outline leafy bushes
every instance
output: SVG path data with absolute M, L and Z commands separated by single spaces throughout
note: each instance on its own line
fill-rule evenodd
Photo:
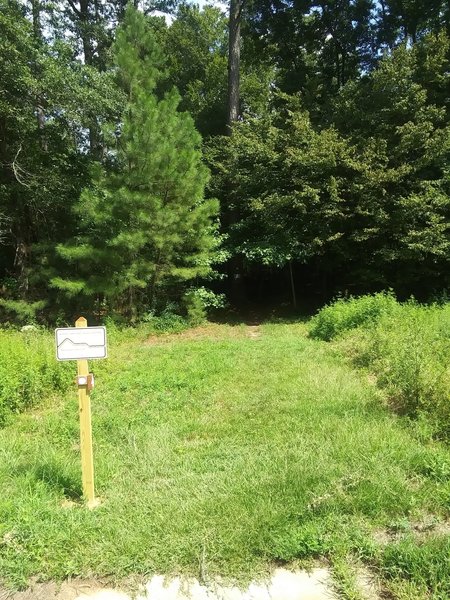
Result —
M 349 299 L 340 298 L 332 304 L 324 307 L 313 319 L 310 333 L 311 337 L 327 341 L 329 341 L 346 331 L 360 326 L 373 324 L 379 321 L 382 315 L 393 311 L 397 303 L 395 297 L 390 293 L 377 293 L 379 294 L 363 296 L 359 298 L 350 297 Z
M 366 366 L 376 374 L 380 385 L 386 390 L 391 401 L 397 410 L 412 417 L 426 415 L 434 433 L 439 437 L 450 438 L 450 304 L 425 306 L 410 301 L 400 305 L 391 294 L 378 294 L 371 296 L 341 300 L 324 308 L 313 318 L 310 336 L 328 341 L 339 337 L 339 343 L 354 359 L 361 366 Z
M 27 331 L 0 330 L 0 426 L 4 425 L 10 413 L 19 412 L 33 405 L 44 396 L 53 392 L 66 389 L 73 377 L 73 369 L 70 371 L 66 364 L 56 362 L 54 344 L 52 336 L 47 332 L 32 329 Z
M 413 303 L 408 303 L 395 313 L 386 316 L 374 332 L 373 338 L 368 340 L 366 355 L 368 364 L 373 366 L 378 375 L 380 383 L 389 390 L 390 396 L 402 411 L 414 416 L 425 410 L 433 420 L 436 430 L 450 437 L 450 303 L 443 307 L 432 306 L 428 307 L 420 306 Z

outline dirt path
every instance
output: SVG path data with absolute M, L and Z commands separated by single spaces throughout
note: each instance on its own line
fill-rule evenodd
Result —
M 252 324 L 248 325 L 242 324 L 232 326 L 213 323 L 204 324 L 178 333 L 169 333 L 158 335 L 152 335 L 147 338 L 144 344 L 153 345 L 162 345 L 176 341 L 202 341 L 207 340 L 216 341 L 251 338 L 252 339 L 258 339 L 262 336 L 260 324 Z
M 260 326 L 258 325 L 250 325 L 248 326 L 247 327 L 247 336 L 252 339 L 258 339 L 261 337 L 261 333 Z

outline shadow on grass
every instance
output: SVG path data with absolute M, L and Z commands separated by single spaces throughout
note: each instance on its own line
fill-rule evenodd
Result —
M 250 326 L 256 326 L 269 323 L 285 324 L 304 323 L 310 319 L 313 313 L 305 310 L 295 310 L 289 305 L 282 305 L 275 307 L 247 307 L 220 309 L 215 311 L 210 314 L 208 320 L 215 323 L 230 325 L 239 325 L 244 324 Z
M 74 501 L 78 501 L 82 499 L 82 489 L 80 480 L 71 474 L 66 472 L 61 466 L 53 463 L 47 463 L 34 467 L 32 470 L 33 475 L 37 481 L 42 481 L 49 489 L 63 493 L 66 498 Z

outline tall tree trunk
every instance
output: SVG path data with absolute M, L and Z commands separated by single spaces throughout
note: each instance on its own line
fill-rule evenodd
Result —
M 25 300 L 29 288 L 28 269 L 29 247 L 23 238 L 16 238 L 15 250 L 14 267 L 17 278 L 20 297 Z
M 344 86 L 346 82 L 346 54 L 345 50 L 342 51 L 341 60 L 341 86 Z
M 74 22 L 78 22 L 77 28 L 79 33 L 82 45 L 85 64 L 89 66 L 93 65 L 94 59 L 94 49 L 92 23 L 93 19 L 91 13 L 92 0 L 79 0 L 79 7 L 74 0 L 68 0 L 74 16 Z M 89 146 L 91 154 L 95 161 L 102 159 L 103 150 L 101 146 L 100 133 L 99 126 L 94 115 L 89 123 Z M 96 14 L 95 19 L 98 19 L 98 7 L 95 3 Z
M 157 285 L 159 272 L 161 264 L 162 253 L 161 249 L 158 249 L 155 263 L 155 267 L 154 271 L 150 285 L 149 292 L 149 307 L 152 311 L 155 307 L 156 303 L 156 287 Z
M 47 151 L 47 142 L 45 138 L 45 114 L 43 105 L 44 103 L 42 94 L 38 93 L 36 96 L 36 104 L 35 106 L 37 123 L 39 135 L 39 143 L 42 150 Z M 33 33 L 36 46 L 40 46 L 42 42 L 41 17 L 40 13 L 41 11 L 40 0 L 32 0 L 32 11 Z M 35 64 L 35 69 L 37 72 L 37 67 Z M 37 77 L 40 73 L 36 73 Z
M 336 79 L 337 89 L 340 90 L 341 86 L 341 68 L 340 55 L 338 47 L 336 45 L 335 58 L 335 67 Z
M 228 135 L 232 135 L 232 125 L 239 119 L 240 105 L 240 61 L 241 27 L 242 11 L 244 6 L 245 0 L 230 0 L 229 25 L 228 64 L 228 100 L 227 129 Z M 234 304 L 242 304 L 245 299 L 242 258 L 240 255 L 233 255 L 228 262 L 228 274 L 229 290 L 231 299 Z M 224 220 L 229 226 L 235 224 L 238 218 L 236 209 L 229 209 L 229 207 L 224 207 L 225 211 Z M 228 181 L 228 186 L 231 192 L 234 185 L 233 181 Z
M 297 300 L 293 273 L 292 264 L 292 260 L 289 260 L 289 272 L 291 288 L 292 298 L 293 307 L 296 311 L 297 307 Z
M 84 60 L 85 64 L 91 66 L 94 60 L 94 50 L 92 36 L 92 19 L 90 13 L 91 0 L 80 0 L 80 10 L 79 14 L 80 24 L 80 31 L 83 48 Z M 100 133 L 97 121 L 95 117 L 93 117 L 89 126 L 89 143 L 91 155 L 93 156 L 94 160 L 101 160 L 102 152 L 100 141 Z
M 228 66 L 228 115 L 227 122 L 229 133 L 231 133 L 232 124 L 239 119 L 240 89 L 240 54 L 241 32 L 241 25 L 242 11 L 244 6 L 245 0 L 230 0 L 229 27 L 229 43 Z
M 85 64 L 92 65 L 94 52 L 93 51 L 92 36 L 89 10 L 90 6 L 90 0 L 80 0 L 80 8 L 78 13 L 80 24 L 80 32 L 82 44 Z

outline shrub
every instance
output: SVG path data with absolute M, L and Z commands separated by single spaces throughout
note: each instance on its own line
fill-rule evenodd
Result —
M 349 298 L 340 298 L 333 303 L 321 309 L 311 322 L 310 336 L 314 338 L 329 341 L 335 338 L 346 331 L 365 325 L 372 325 L 377 323 L 384 314 L 394 311 L 397 305 L 396 299 L 391 292 L 383 293 L 363 296 L 358 298 L 351 297 Z
M 186 329 L 188 325 L 186 319 L 173 311 L 171 306 L 167 307 L 160 315 L 156 315 L 152 310 L 144 315 L 141 320 L 141 325 L 145 323 L 146 329 L 146 333 L 150 334 L 153 333 L 175 333 Z M 132 330 L 129 327 L 125 330 Z
M 26 331 L 0 330 L 0 426 L 4 424 L 10 414 L 21 411 L 32 406 L 45 395 L 66 389 L 73 377 L 67 365 L 56 362 L 54 342 L 51 333 L 36 329 Z
M 202 298 L 193 291 L 188 293 L 184 297 L 184 302 L 188 321 L 191 326 L 196 326 L 202 324 L 206 319 L 206 309 Z
M 398 411 L 412 417 L 425 416 L 434 434 L 442 438 L 450 438 L 450 304 L 424 306 L 412 301 L 403 304 L 397 303 L 391 294 L 378 294 L 359 298 L 341 299 L 323 309 L 313 318 L 310 336 L 329 341 L 339 336 L 339 344 L 358 366 L 364 365 L 377 375 L 379 385 L 385 389 L 391 402 Z
M 15 323 L 25 324 L 34 323 L 37 321 L 37 316 L 46 306 L 46 301 L 39 301 L 31 303 L 25 301 L 7 300 L 0 297 L 0 306 L 1 312 L 5 318 Z
M 442 307 L 434 305 L 426 307 L 409 302 L 394 314 L 385 316 L 371 334 L 364 352 L 367 363 L 377 375 L 380 385 L 385 388 L 398 410 L 411 416 L 415 417 L 422 413 L 426 413 L 433 423 L 433 428 L 440 437 L 450 437 L 450 303 Z
M 204 287 L 197 288 L 191 288 L 184 296 L 184 302 L 189 324 L 193 326 L 200 324 L 206 320 L 208 309 L 212 309 L 223 308 L 225 305 L 225 296 L 222 294 L 218 294 Z

